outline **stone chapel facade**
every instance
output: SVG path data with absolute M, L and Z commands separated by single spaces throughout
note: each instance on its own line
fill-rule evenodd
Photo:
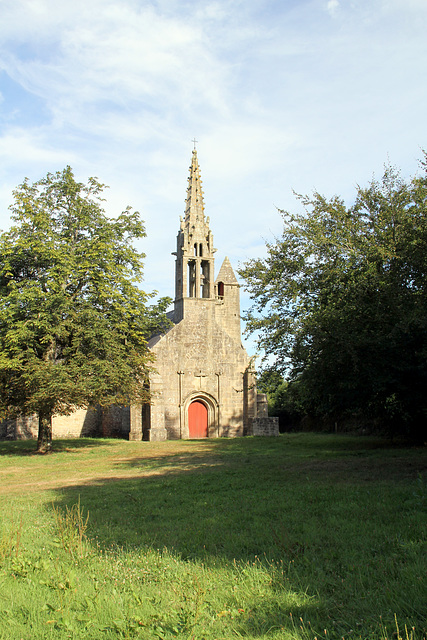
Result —
M 251 432 L 252 424 L 257 412 L 257 400 L 256 385 L 250 359 L 241 343 L 239 285 L 228 258 L 224 261 L 215 280 L 214 273 L 214 245 L 208 219 L 205 215 L 201 177 L 196 150 L 193 150 L 188 183 L 185 214 L 180 220 L 175 257 L 175 294 L 174 309 L 171 316 L 174 325 L 166 334 L 152 338 L 149 345 L 156 357 L 155 364 L 156 373 L 150 379 L 151 405 L 145 409 L 142 421 L 145 438 L 151 440 L 229 436 L 242 436 Z
M 152 337 L 148 344 L 155 356 L 154 369 L 149 381 L 151 401 L 147 406 L 116 407 L 103 411 L 98 408 L 81 409 L 70 416 L 55 416 L 53 422 L 53 437 L 104 436 L 127 437 L 131 440 L 159 441 L 169 439 L 236 437 L 247 435 L 278 435 L 278 418 L 268 418 L 266 395 L 257 393 L 255 376 L 250 358 L 243 347 L 241 339 L 239 285 L 228 258 L 224 260 L 216 278 L 214 274 L 214 253 L 213 236 L 204 209 L 203 192 L 196 149 L 192 153 L 184 219 L 180 219 L 175 256 L 175 294 L 174 309 L 169 315 L 173 325 L 165 334 Z M 4 423 L 0 427 L 0 437 L 37 437 L 37 420 L 31 416 Z

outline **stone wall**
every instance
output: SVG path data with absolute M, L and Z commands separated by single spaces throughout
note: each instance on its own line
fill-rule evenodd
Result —
M 188 406 L 195 400 L 200 400 L 208 409 L 208 437 L 238 437 L 244 435 L 255 412 L 255 388 L 251 377 L 246 374 L 251 364 L 245 350 L 217 323 L 215 315 L 215 300 L 187 300 L 186 316 L 165 334 L 149 343 L 156 358 L 155 368 L 157 372 L 151 376 L 150 385 L 152 400 L 149 415 L 150 424 L 143 427 L 146 437 L 150 440 L 188 438 Z
M 257 412 L 256 414 L 257 418 L 267 418 L 268 416 L 268 403 L 267 394 L 263 393 L 257 393 Z
M 78 409 L 68 416 L 54 416 L 52 423 L 53 438 L 104 437 L 119 437 L 128 438 L 130 430 L 130 408 L 116 406 L 104 410 L 99 407 L 93 407 Z M 0 439 L 28 439 L 37 438 L 38 432 L 38 415 L 31 415 L 3 421 L 0 425 Z
M 279 421 L 278 417 L 264 417 L 262 418 L 255 418 L 252 423 L 252 431 L 251 435 L 256 436 L 279 436 Z

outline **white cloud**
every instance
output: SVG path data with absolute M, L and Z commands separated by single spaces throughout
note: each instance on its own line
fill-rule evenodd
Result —
M 171 107 L 170 98 L 177 108 L 206 106 L 223 113 L 225 106 L 223 91 L 226 69 L 217 62 L 204 41 L 200 27 L 190 24 L 179 17 L 168 17 L 157 13 L 149 6 L 136 9 L 133 4 L 125 3 L 93 1 L 84 5 L 83 16 L 81 3 L 60 2 L 60 8 L 67 7 L 63 12 L 47 1 L 34 4 L 32 15 L 36 22 L 43 16 L 50 28 L 44 23 L 35 37 L 27 33 L 27 45 L 31 56 L 22 58 L 19 49 L 8 56 L 5 66 L 8 72 L 29 91 L 42 95 L 56 112 L 61 111 L 63 118 L 73 121 L 87 105 L 103 101 L 112 103 L 124 109 L 134 101 L 144 101 L 142 106 L 165 110 Z M 14 32 L 21 42 L 26 31 L 24 23 L 23 32 Z M 45 48 L 53 47 L 51 54 L 45 55 Z
M 339 1 L 337 0 L 328 0 L 326 7 L 328 12 L 331 16 L 334 16 L 336 12 L 340 5 Z
M 427 3 L 423 0 L 382 0 L 382 6 L 383 10 L 398 10 L 411 11 L 422 12 L 427 13 Z
M 7 133 L 0 137 L 0 163 L 22 167 L 27 161 L 29 165 L 36 163 L 42 166 L 49 163 L 55 165 L 58 163 L 62 163 L 68 159 L 72 161 L 73 157 L 69 152 L 56 148 L 49 148 L 46 142 L 46 132 L 42 131 L 38 132 L 25 129 L 15 128 L 11 128 Z

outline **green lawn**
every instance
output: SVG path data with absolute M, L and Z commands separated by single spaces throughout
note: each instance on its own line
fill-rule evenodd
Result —
M 427 448 L 402 448 L 374 438 L 309 434 L 289 434 L 278 437 L 151 443 L 85 439 L 56 441 L 52 455 L 45 457 L 34 455 L 35 442 L 0 442 L 1 511 L 0 516 L 0 639 L 17 640 L 53 639 L 178 638 L 191 640 L 355 638 L 370 639 L 426 638 L 427 630 Z

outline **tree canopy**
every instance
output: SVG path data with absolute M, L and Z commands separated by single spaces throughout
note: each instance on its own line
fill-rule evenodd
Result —
M 148 303 L 153 294 L 148 295 L 137 286 L 141 280 L 143 255 L 134 246 L 134 241 L 146 235 L 138 212 L 132 212 L 129 207 L 116 218 L 108 219 L 102 206 L 104 185 L 90 177 L 87 184 L 77 182 L 69 166 L 62 171 L 51 174 L 31 185 L 27 179 L 14 191 L 14 202 L 10 208 L 15 225 L 0 235 L 0 411 L 3 416 L 39 413 L 39 450 L 49 449 L 51 440 L 51 419 L 54 414 L 66 414 L 91 403 L 106 405 L 147 401 L 147 394 L 144 381 L 153 361 L 147 346 L 147 337 L 167 323 L 164 312 L 169 300 L 163 299 L 153 306 Z
M 348 207 L 338 196 L 328 199 L 315 192 L 312 197 L 298 196 L 303 205 L 303 212 L 294 214 L 283 212 L 283 235 L 267 245 L 267 258 L 248 261 L 240 271 L 254 303 L 246 317 L 248 331 L 258 334 L 258 344 L 265 352 L 272 368 L 283 374 L 290 380 L 293 396 L 306 413 L 336 420 L 357 416 L 389 431 L 419 435 L 425 430 L 427 399 L 425 392 L 427 379 L 427 164 L 424 158 L 420 175 L 406 183 L 393 167 L 386 167 L 382 181 L 373 180 L 366 188 L 358 187 L 354 204 Z

